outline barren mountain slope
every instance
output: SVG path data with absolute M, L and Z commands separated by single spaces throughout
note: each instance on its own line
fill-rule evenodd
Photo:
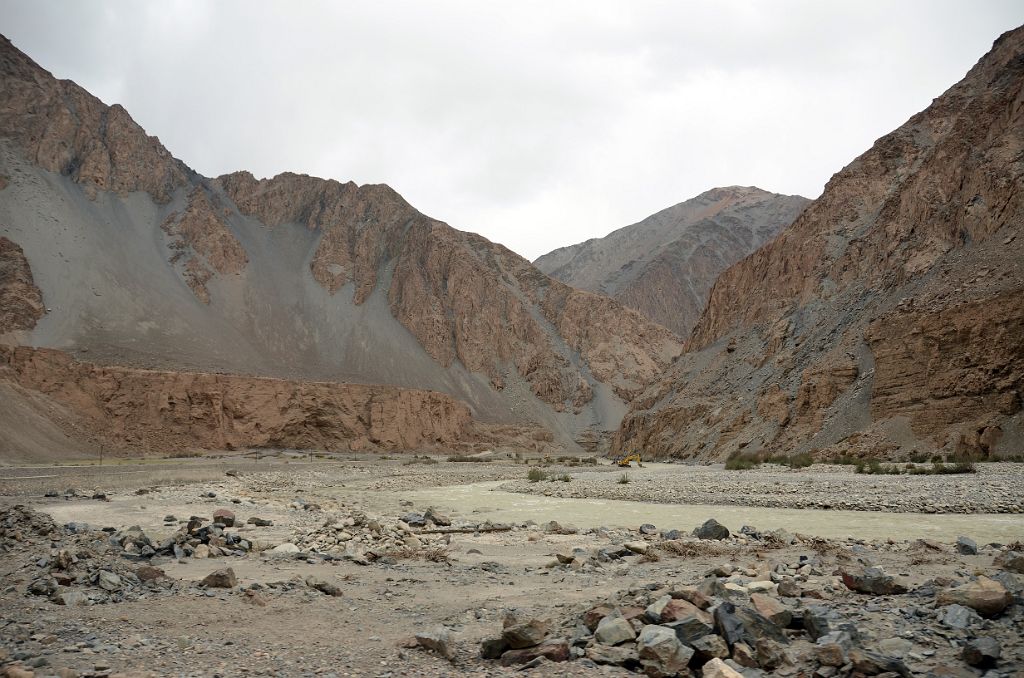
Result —
M 952 453 L 1019 454 L 1024 440 L 1020 397 L 1024 384 L 1024 46 L 1024 27 L 1004 34 L 963 80 L 832 178 L 821 196 L 782 235 L 722 274 L 683 355 L 665 378 L 635 401 L 618 434 L 617 447 L 641 446 L 653 455 L 714 458 L 820 448 L 825 455 L 849 451 L 868 455 L 896 456 L 939 448 Z
M 609 295 L 657 322 L 685 336 L 689 333 L 699 317 L 714 281 L 721 272 L 774 237 L 794 220 L 809 201 L 804 197 L 775 194 L 753 187 L 732 187 L 713 189 L 601 238 L 558 249 L 537 259 L 535 265 L 544 272 L 575 287 Z
M 628 400 L 662 372 L 681 348 L 677 336 L 605 297 L 575 290 L 546 276 L 505 248 L 422 215 L 386 186 L 359 186 L 288 173 L 263 181 L 242 172 L 211 180 L 195 174 L 134 123 L 121 107 L 107 107 L 72 82 L 58 81 L 3 39 L 0 50 L 0 233 L 21 249 L 48 310 L 35 327 L 5 340 L 84 354 L 93 362 L 170 370 L 224 371 L 297 380 L 349 380 L 443 391 L 468 403 L 474 415 L 495 422 L 538 422 L 563 440 L 616 427 Z

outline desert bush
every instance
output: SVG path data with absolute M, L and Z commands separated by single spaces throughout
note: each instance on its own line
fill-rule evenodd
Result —
M 492 458 L 486 457 L 480 457 L 462 454 L 452 454 L 447 459 L 448 462 L 490 462 Z
M 728 459 L 725 463 L 725 470 L 748 470 L 759 467 L 760 465 L 756 460 L 745 457 L 736 457 Z
M 545 471 L 539 468 L 533 468 L 529 470 L 527 477 L 530 482 L 538 482 L 546 479 L 548 475 Z
M 622 473 L 620 477 L 617 482 L 619 483 L 617 484 L 628 484 L 630 481 L 629 477 L 627 473 Z
M 559 481 L 564 482 L 569 482 L 573 479 L 572 478 L 568 473 L 564 473 L 557 477 L 558 482 Z
M 170 458 L 198 458 L 203 456 L 202 452 L 194 450 L 182 450 L 171 453 L 167 456 Z

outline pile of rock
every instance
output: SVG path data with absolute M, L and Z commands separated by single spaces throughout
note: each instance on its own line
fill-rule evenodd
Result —
M 319 527 L 297 533 L 293 541 L 296 553 L 311 552 L 346 558 L 358 562 L 370 562 L 397 554 L 432 549 L 445 549 L 448 540 L 445 534 L 424 534 L 422 530 L 450 526 L 452 521 L 439 512 L 429 508 L 425 513 L 408 513 L 397 519 L 372 518 L 360 511 L 352 510 L 333 513 Z
M 915 588 L 904 578 L 872 565 L 869 549 L 855 545 L 851 549 L 837 543 L 826 545 L 842 565 L 830 568 L 824 555 L 816 552 L 798 555 L 798 562 L 742 567 L 730 563 L 717 566 L 695 585 L 639 585 L 604 603 L 590 607 L 556 625 L 546 619 L 509 614 L 499 635 L 484 640 L 479 650 L 482 657 L 510 665 L 574 661 L 593 667 L 615 666 L 657 677 L 698 674 L 709 677 L 813 674 L 816 678 L 887 674 L 907 676 L 934 666 L 935 648 L 954 648 L 963 662 L 982 669 L 1000 666 L 1006 642 L 1021 650 L 1011 630 L 1024 621 L 1024 585 L 1013 573 L 1024 561 L 1016 551 L 1005 550 L 992 563 L 1003 570 L 988 577 L 979 575 L 957 585 L 955 580 L 931 580 Z M 707 523 L 695 532 L 709 539 L 728 539 L 727 529 Z M 738 539 L 774 541 L 785 537 L 746 528 Z M 590 556 L 586 552 L 559 554 L 558 563 L 566 567 Z M 646 525 L 640 530 L 641 538 L 652 539 L 657 531 Z

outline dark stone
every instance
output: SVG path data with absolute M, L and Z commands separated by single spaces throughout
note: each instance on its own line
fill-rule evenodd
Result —
M 404 522 L 411 527 L 425 527 L 426 521 L 422 514 L 411 512 L 401 517 L 400 520 Z
M 503 653 L 509 650 L 509 644 L 501 637 L 486 639 L 481 643 L 480 654 L 483 659 L 497 659 L 501 657 Z
M 730 531 L 713 518 L 711 518 L 702 525 L 693 531 L 693 535 L 701 539 L 714 540 L 722 540 L 730 537 Z
M 653 535 L 657 533 L 657 529 L 655 525 L 648 523 L 640 525 L 639 532 L 644 535 Z
M 1001 655 L 1001 647 L 998 641 L 989 637 L 979 637 L 971 640 L 965 645 L 962 652 L 962 656 L 965 662 L 970 665 L 981 668 L 990 667 L 995 665 Z
M 886 574 L 881 568 L 875 567 L 864 568 L 852 566 L 842 568 L 840 572 L 844 584 L 851 590 L 861 593 L 877 595 L 887 595 L 902 594 L 907 592 L 907 586 L 890 575 Z
M 849 660 L 853 665 L 855 671 L 865 675 L 877 675 L 885 673 L 896 673 L 907 678 L 912 675 L 909 669 L 900 659 L 886 656 L 879 653 L 857 648 L 849 651 Z
M 955 547 L 958 553 L 965 555 L 976 555 L 978 551 L 976 542 L 968 537 L 964 536 L 961 536 L 957 539 Z

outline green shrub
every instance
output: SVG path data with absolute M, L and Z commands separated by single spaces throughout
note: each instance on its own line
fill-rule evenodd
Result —
M 549 476 L 546 472 L 539 468 L 531 468 L 528 473 L 528 480 L 531 482 L 538 482 L 546 479 Z
M 560 481 L 563 482 L 569 482 L 573 479 L 572 478 L 568 473 L 564 473 L 556 478 Z
M 754 459 L 743 457 L 737 457 L 726 460 L 725 464 L 725 470 L 749 470 L 760 466 L 760 464 Z

